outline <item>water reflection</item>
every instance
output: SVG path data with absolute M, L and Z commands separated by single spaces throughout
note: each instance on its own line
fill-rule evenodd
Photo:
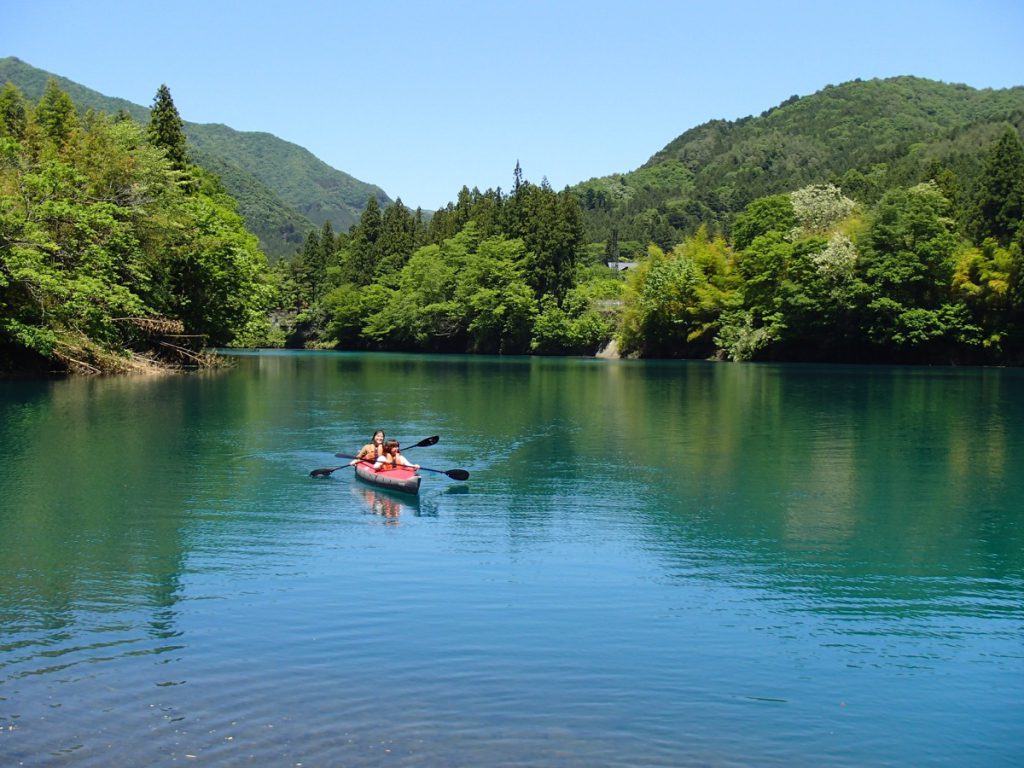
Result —
M 270 753 L 310 764 L 370 765 L 378 755 L 352 754 L 334 728 L 395 735 L 379 714 L 403 707 L 411 758 L 430 733 L 442 764 L 472 763 L 458 744 L 534 765 L 559 762 L 535 724 L 554 721 L 583 764 L 628 764 L 654 743 L 661 764 L 752 763 L 769 753 L 777 764 L 863 765 L 891 753 L 893 765 L 935 763 L 928 749 L 969 719 L 974 733 L 960 737 L 957 764 L 1004 764 L 1021 749 L 1024 511 L 1024 379 L 1020 372 L 693 364 L 382 355 L 276 354 L 242 356 L 236 369 L 217 376 L 0 384 L 0 584 L 0 727 L 16 725 L 18 759 L 39 762 L 74 747 L 78 765 L 108 765 L 107 743 L 131 744 L 136 763 L 201 746 L 205 765 L 231 765 Z M 336 481 L 311 481 L 309 468 L 365 437 L 367 424 L 388 424 L 403 435 L 441 434 L 441 442 L 418 454 L 428 466 L 469 468 L 471 484 L 425 477 L 419 498 L 389 493 L 339 472 Z M 254 747 L 244 754 L 224 735 L 236 725 Z M 131 704 L 142 699 L 161 720 L 149 723 Z M 839 720 L 826 709 L 840 696 L 851 704 Z
M 419 515 L 421 501 L 418 496 L 403 494 L 369 486 L 359 482 L 353 481 L 353 489 L 371 513 L 384 518 L 386 522 L 397 524 L 400 517 L 404 514 Z

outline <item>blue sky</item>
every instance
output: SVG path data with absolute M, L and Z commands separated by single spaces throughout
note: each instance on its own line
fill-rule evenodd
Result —
M 1024 4 L 1020 0 L 807 2 L 679 2 L 628 1 L 409 2 L 382 0 L 356 2 L 161 2 L 5 0 L 0 15 L 0 56 L 13 56 L 104 93 L 149 106 L 160 83 L 167 83 L 183 119 L 269 133 L 303 146 L 330 165 L 379 186 L 411 207 L 437 208 L 454 199 L 461 186 L 508 189 L 517 159 L 530 182 L 546 177 L 556 189 L 596 176 L 633 170 L 679 134 L 710 119 L 734 119 L 764 111 L 792 95 L 808 95 L 831 83 L 908 74 L 987 89 L 1024 85 Z

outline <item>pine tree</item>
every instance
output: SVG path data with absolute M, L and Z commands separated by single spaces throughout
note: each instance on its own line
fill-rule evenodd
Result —
M 0 93 L 0 136 L 8 136 L 17 140 L 24 138 L 28 122 L 26 102 L 22 93 L 13 83 L 7 82 Z
M 518 195 L 519 192 L 524 183 L 522 170 L 519 161 L 517 160 L 514 170 L 513 177 L 513 195 Z
M 352 228 L 351 237 L 342 266 L 342 281 L 360 285 L 367 285 L 373 281 L 377 261 L 379 257 L 378 242 L 381 236 L 382 226 L 382 218 L 379 203 L 376 197 L 371 196 L 368 200 L 359 222 Z
M 49 78 L 46 84 L 44 92 L 36 111 L 36 122 L 47 136 L 59 146 L 64 144 L 79 125 L 77 113 L 74 105 L 68 94 L 61 90 L 54 78 Z
M 387 208 L 382 216 L 381 234 L 377 244 L 378 257 L 374 267 L 374 274 L 378 277 L 399 272 L 413 253 L 414 221 L 411 215 L 399 197 L 395 203 Z
M 1024 222 L 1024 147 L 1016 131 L 1009 127 L 987 156 L 985 166 L 976 196 L 972 226 L 976 240 L 980 243 L 990 236 L 1004 246 L 1008 245 Z
M 322 280 L 323 270 L 320 239 L 316 230 L 311 230 L 308 234 L 302 250 L 296 259 L 296 280 L 299 286 L 300 299 L 303 306 L 313 306 L 319 298 L 319 286 Z
M 619 244 L 618 227 L 613 225 L 609 239 L 606 242 L 605 254 L 606 260 L 611 263 L 618 262 L 620 251 Z
M 335 262 L 337 246 L 337 238 L 334 232 L 332 224 L 330 220 L 325 220 L 320 231 L 320 244 L 322 264 L 325 270 Z
M 182 120 L 175 106 L 168 87 L 163 83 L 156 93 L 150 115 L 150 121 L 147 128 L 147 137 L 152 145 L 164 149 L 174 168 L 178 170 L 185 170 L 188 164 L 187 145 Z

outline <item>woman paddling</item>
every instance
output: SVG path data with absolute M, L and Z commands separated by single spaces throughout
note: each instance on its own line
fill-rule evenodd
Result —
M 388 440 L 384 445 L 383 452 L 377 458 L 374 464 L 374 470 L 379 471 L 383 469 L 388 469 L 400 466 L 410 467 L 417 471 L 421 465 L 411 463 L 401 455 L 399 448 L 399 442 L 396 440 Z
M 373 433 L 371 442 L 361 448 L 356 454 L 356 458 L 351 461 L 349 465 L 354 465 L 360 461 L 374 462 L 384 453 L 385 435 L 384 430 L 378 430 Z

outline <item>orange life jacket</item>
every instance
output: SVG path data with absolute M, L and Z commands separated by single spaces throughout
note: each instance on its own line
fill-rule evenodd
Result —
M 379 447 L 374 444 L 366 444 L 357 454 L 357 458 L 368 461 L 372 463 L 383 453 L 383 448 Z
M 381 461 L 381 465 L 379 467 L 375 467 L 376 471 L 381 472 L 395 469 L 403 465 L 398 462 L 400 456 L 400 452 L 391 455 L 387 454 L 382 451 L 378 457 Z

